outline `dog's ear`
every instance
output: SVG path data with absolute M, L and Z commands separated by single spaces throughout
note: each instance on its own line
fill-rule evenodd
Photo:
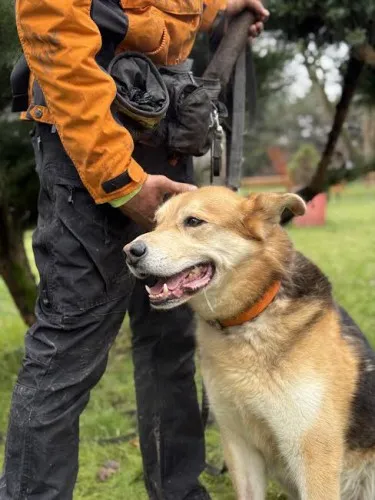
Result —
M 244 201 L 245 221 L 247 227 L 255 238 L 262 240 L 266 238 L 270 224 L 278 224 L 285 209 L 291 210 L 293 214 L 299 216 L 304 214 L 306 210 L 306 204 L 300 196 L 292 193 L 261 193 L 251 195 Z
M 265 193 L 258 196 L 258 203 L 257 203 L 264 212 L 266 217 L 276 223 L 279 223 L 281 216 L 285 209 L 289 210 L 295 215 L 300 216 L 304 214 L 306 210 L 306 205 L 303 199 L 298 195 L 291 193 L 282 194 L 282 193 Z

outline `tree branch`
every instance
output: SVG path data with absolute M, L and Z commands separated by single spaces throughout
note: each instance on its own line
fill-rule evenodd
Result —
M 364 66 L 364 62 L 358 59 L 352 54 L 349 59 L 346 71 L 344 78 L 342 92 L 340 100 L 337 105 L 334 119 L 330 133 L 324 150 L 310 185 L 303 188 L 297 192 L 306 202 L 310 201 L 318 194 L 327 188 L 327 172 L 330 164 L 339 138 L 348 113 L 349 108 L 357 86 L 360 75 Z M 282 224 L 285 224 L 293 218 L 293 214 L 289 211 L 285 211 L 282 218 Z
M 375 48 L 371 45 L 368 43 L 364 43 L 355 49 L 355 51 L 357 58 L 361 60 L 364 64 L 375 67 Z
M 304 58 L 305 66 L 312 84 L 318 91 L 328 120 L 333 120 L 335 113 L 335 108 L 327 96 L 324 84 L 319 78 L 316 71 L 317 65 L 315 61 L 312 65 L 308 60 L 309 58 L 303 53 Z M 358 155 L 353 144 L 347 129 L 344 125 L 341 131 L 341 141 L 348 156 L 354 163 Z

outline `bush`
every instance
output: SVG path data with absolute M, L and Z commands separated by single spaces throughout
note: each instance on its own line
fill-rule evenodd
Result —
M 288 165 L 288 171 L 291 180 L 295 186 L 303 186 L 309 184 L 319 161 L 320 155 L 314 145 L 307 143 L 301 146 L 293 156 Z

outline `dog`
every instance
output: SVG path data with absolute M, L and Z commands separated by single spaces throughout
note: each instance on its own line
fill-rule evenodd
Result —
M 244 198 L 224 187 L 205 187 L 170 198 L 156 213 L 156 229 L 137 238 L 124 248 L 129 268 L 136 277 L 144 281 L 153 308 L 163 310 L 174 308 L 188 301 L 198 317 L 197 342 L 202 374 L 210 403 L 220 430 L 225 459 L 238 500 L 265 500 L 268 478 L 279 483 L 291 500 L 375 500 L 375 356 L 363 334 L 347 314 L 334 301 L 329 281 L 318 267 L 297 251 L 279 222 L 285 208 L 300 216 L 305 212 L 305 202 L 295 194 L 260 193 Z

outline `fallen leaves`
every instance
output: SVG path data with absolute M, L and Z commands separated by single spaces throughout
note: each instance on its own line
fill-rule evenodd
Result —
M 113 460 L 109 460 L 105 462 L 105 464 L 98 470 L 97 475 L 97 479 L 102 482 L 107 481 L 111 476 L 115 474 L 119 471 L 120 465 L 119 463 Z

